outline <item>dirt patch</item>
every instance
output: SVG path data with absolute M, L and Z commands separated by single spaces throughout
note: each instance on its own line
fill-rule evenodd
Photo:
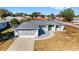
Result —
M 6 51 L 10 45 L 11 45 L 14 40 L 12 39 L 8 39 L 10 40 L 7 40 L 0 42 L 0 51 Z
M 79 29 L 78 29 L 71 27 L 66 26 L 65 29 L 67 31 L 63 32 L 56 32 L 54 33 L 54 37 L 48 38 L 50 39 L 42 40 L 37 40 L 35 41 L 34 50 L 37 51 L 67 51 L 71 50 L 69 51 L 74 50 L 79 50 Z

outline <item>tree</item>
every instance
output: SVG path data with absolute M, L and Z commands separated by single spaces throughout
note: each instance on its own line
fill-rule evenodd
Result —
M 9 11 L 5 9 L 0 9 L 0 17 L 3 18 L 7 16 L 9 16 L 13 14 Z
M 40 16 L 43 18 L 46 16 L 43 14 Z
M 26 13 L 18 13 L 18 12 L 13 15 L 15 16 L 22 16 L 20 17 L 24 16 L 28 16 L 27 15 Z
M 59 16 L 65 17 L 64 18 L 65 20 L 70 21 L 72 20 L 75 15 L 74 11 L 70 8 L 66 9 L 64 11 L 60 12 Z
M 49 14 L 51 15 L 48 15 L 49 18 L 53 20 L 55 19 L 55 17 L 53 13 Z
M 40 16 L 41 13 L 39 12 L 33 12 L 31 15 L 32 19 L 34 17 Z
M 64 15 L 63 11 L 60 11 L 59 15 L 57 16 L 60 17 L 64 17 Z
M 51 19 L 55 19 L 55 17 L 53 13 L 51 15 Z
M 15 27 L 19 25 L 19 23 L 17 19 L 15 18 L 13 18 L 10 22 L 11 27 Z

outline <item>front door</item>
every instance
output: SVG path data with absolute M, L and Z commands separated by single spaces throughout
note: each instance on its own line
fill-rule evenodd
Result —
M 53 25 L 48 25 L 48 31 L 52 31 L 52 29 Z

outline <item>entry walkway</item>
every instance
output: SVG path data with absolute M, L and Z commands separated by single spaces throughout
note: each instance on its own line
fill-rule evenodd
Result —
M 8 51 L 32 51 L 34 46 L 34 41 L 32 37 L 32 39 L 28 38 L 16 38 L 15 40 L 7 50 Z
M 36 39 L 34 40 L 42 40 L 52 37 L 50 36 L 54 36 L 54 32 L 52 31 L 47 31 L 49 32 L 44 32 L 46 33 L 41 35 Z

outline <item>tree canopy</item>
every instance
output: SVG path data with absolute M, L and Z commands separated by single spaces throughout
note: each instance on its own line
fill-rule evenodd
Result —
M 13 15 L 16 16 L 27 16 L 27 14 L 25 13 L 21 13 L 17 12 Z
M 49 15 L 48 16 L 49 18 L 53 20 L 55 19 L 55 15 L 52 13 Z
M 75 15 L 74 11 L 70 8 L 66 9 L 65 10 L 60 12 L 59 16 L 64 17 L 65 20 L 70 21 L 72 20 Z
M 39 12 L 33 12 L 31 15 L 32 19 L 34 17 L 40 16 L 41 13 Z
M 14 19 L 11 19 L 10 24 L 12 27 L 15 27 L 19 25 L 19 23 L 17 19 L 16 18 L 12 18 Z
M 12 15 L 12 12 L 9 11 L 5 9 L 0 9 L 0 16 L 1 18 Z

